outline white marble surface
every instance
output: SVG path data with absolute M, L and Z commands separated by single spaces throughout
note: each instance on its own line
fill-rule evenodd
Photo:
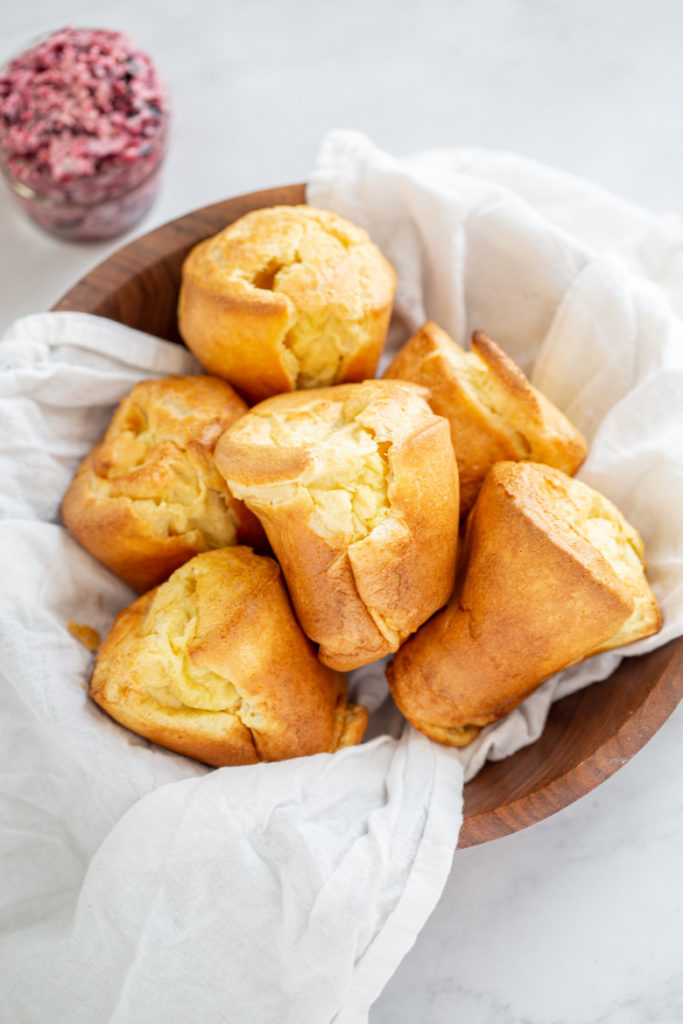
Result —
M 335 126 L 359 129 L 396 154 L 453 143 L 512 149 L 592 179 L 654 210 L 683 209 L 683 135 L 681 130 L 683 7 L 675 0 L 545 0 L 424 0 L 419 6 L 394 0 L 346 0 L 341 4 L 263 0 L 119 0 L 118 4 L 30 0 L 4 9 L 0 19 L 4 52 L 12 54 L 38 33 L 70 23 L 124 28 L 155 56 L 169 83 L 174 109 L 172 142 L 161 195 L 137 233 L 196 207 L 243 191 L 306 179 L 322 135 Z M 676 1024 L 683 1019 L 683 707 L 678 710 L 645 749 L 598 790 L 556 816 L 516 836 L 458 853 L 444 895 L 418 940 L 371 1011 L 370 1024 Z M 20 314 L 44 309 L 121 241 L 88 246 L 68 245 L 45 236 L 23 218 L 4 189 L 0 193 L 0 329 Z

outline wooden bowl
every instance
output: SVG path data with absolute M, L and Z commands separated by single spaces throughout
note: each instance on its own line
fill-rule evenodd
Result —
M 587 793 L 628 761 L 655 733 L 683 697 L 683 637 L 641 657 L 626 658 L 611 678 L 590 686 L 552 705 L 544 732 L 536 742 L 502 761 L 488 763 L 465 788 L 464 817 L 458 848 L 474 845 L 517 831 L 547 817 Z M 107 317 L 166 339 L 180 341 L 175 315 L 182 263 L 191 246 L 253 209 L 280 204 L 295 204 L 305 201 L 304 185 L 293 185 L 244 195 L 200 209 L 159 228 L 121 248 L 83 278 L 53 308 L 57 310 L 76 310 Z

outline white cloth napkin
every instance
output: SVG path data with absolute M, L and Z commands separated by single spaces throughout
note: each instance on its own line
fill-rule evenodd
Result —
M 234 1021 L 360 1024 L 436 903 L 448 875 L 460 825 L 463 773 L 471 777 L 486 757 L 503 757 L 539 734 L 551 699 L 610 672 L 618 656 L 598 658 L 554 679 L 465 751 L 449 751 L 403 726 L 389 699 L 381 665 L 353 672 L 352 686 L 373 710 L 368 742 L 350 750 L 282 763 L 213 771 L 141 741 L 109 720 L 85 696 L 92 656 L 67 632 L 69 619 L 104 630 L 133 593 L 82 550 L 59 523 L 58 504 L 78 461 L 102 432 L 115 402 L 140 378 L 198 370 L 187 351 L 99 319 L 72 314 L 41 314 L 18 321 L 0 344 L 0 549 L 6 582 L 0 593 L 0 723 L 3 883 L 0 894 L 1 1021 L 142 1024 Z M 665 632 L 632 648 L 635 654 L 683 631 L 683 540 L 677 519 L 683 493 L 683 337 L 664 293 L 683 311 L 683 231 L 676 219 L 658 220 L 579 181 L 504 154 L 455 150 L 395 160 L 352 133 L 334 133 L 325 140 L 309 187 L 309 200 L 365 225 L 399 270 L 397 312 L 389 343 L 396 346 L 429 315 L 461 340 L 478 326 L 496 338 L 590 437 L 591 454 L 581 476 L 614 498 L 644 536 L 653 585 L 665 613 Z M 631 270 L 658 280 L 655 288 Z

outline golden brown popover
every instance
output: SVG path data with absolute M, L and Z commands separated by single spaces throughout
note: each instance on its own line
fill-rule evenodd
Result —
M 99 649 L 90 687 L 90 696 L 116 721 L 142 736 L 172 750 L 214 766 L 244 764 L 332 751 L 361 740 L 367 720 L 366 708 L 347 704 L 345 677 L 322 665 L 294 617 L 276 561 L 237 545 L 198 554 L 173 573 L 168 580 L 121 611 Z
M 473 740 L 481 727 L 502 717 L 552 674 L 601 651 L 619 647 L 659 631 L 662 617 L 645 575 L 642 538 L 609 500 L 588 486 L 549 466 L 526 462 L 498 462 L 487 475 L 468 521 L 464 547 L 465 570 L 451 602 L 403 645 L 387 672 L 397 706 L 419 730 L 448 745 L 463 745 Z
M 374 381 L 279 395 L 260 403 L 225 433 L 215 449 L 215 461 L 231 489 L 259 517 L 283 571 L 299 621 L 307 634 L 320 645 L 319 657 L 327 664 L 342 671 L 363 665 L 393 651 L 448 599 L 454 580 L 458 524 L 458 477 L 447 421 L 431 412 L 422 389 L 401 381 Z
M 396 281 L 395 272 L 365 231 L 330 212 L 301 205 L 269 207 L 251 212 L 193 248 L 184 262 L 178 312 L 180 334 L 207 371 L 228 380 L 250 401 L 258 401 L 277 393 L 373 377 L 389 324 Z

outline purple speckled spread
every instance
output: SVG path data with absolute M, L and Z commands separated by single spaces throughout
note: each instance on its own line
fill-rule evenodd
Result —
M 79 29 L 66 27 L 11 61 L 0 74 L 0 147 L 6 175 L 25 187 L 56 202 L 95 204 L 131 189 L 153 172 L 162 155 L 167 108 L 164 90 L 151 59 L 120 32 L 97 29 Z

